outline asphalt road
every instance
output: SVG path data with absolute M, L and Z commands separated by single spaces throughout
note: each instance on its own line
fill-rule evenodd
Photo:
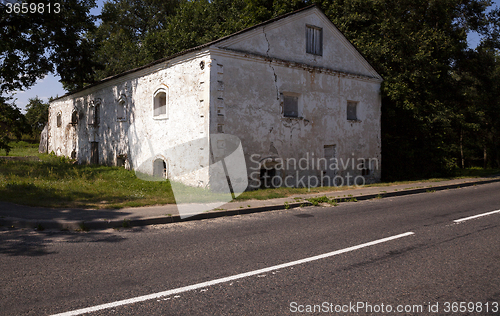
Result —
M 500 183 L 494 183 L 466 188 L 341 204 L 336 207 L 311 207 L 118 231 L 114 230 L 82 233 L 9 230 L 0 230 L 0 315 L 49 315 L 71 311 L 194 285 L 194 289 L 164 296 L 157 295 L 143 301 L 133 300 L 90 313 L 90 315 L 292 315 L 317 310 L 308 314 L 369 315 L 500 315 L 500 212 L 455 224 L 455 220 L 500 209 Z M 254 271 L 288 263 L 292 264 L 261 272 Z M 292 262 L 312 257 L 301 264 Z M 397 236 L 385 242 L 380 239 Z M 365 245 L 373 241 L 381 241 L 377 244 Z M 320 259 L 313 256 L 329 254 Z M 208 285 L 198 284 L 216 280 Z M 358 249 L 344 249 L 361 245 Z M 226 281 L 218 279 L 234 276 Z

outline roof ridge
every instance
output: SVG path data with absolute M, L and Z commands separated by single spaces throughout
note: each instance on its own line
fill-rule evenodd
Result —
M 272 23 L 287 17 L 312 8 L 314 7 L 319 8 L 316 4 L 312 4 L 306 7 L 284 14 L 279 16 L 257 24 L 231 34 L 203 44 L 201 45 L 190 48 L 171 55 L 154 61 L 149 63 L 105 78 L 84 87 L 69 92 L 59 97 L 52 100 L 54 101 L 75 93 L 80 92 L 87 89 L 112 80 L 140 70 L 142 70 L 155 65 L 197 50 L 199 50 L 232 37 L 249 31 L 256 28 Z

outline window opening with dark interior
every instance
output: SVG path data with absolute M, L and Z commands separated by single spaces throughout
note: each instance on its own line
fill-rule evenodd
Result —
M 356 121 L 357 119 L 357 102 L 352 101 L 348 101 L 347 104 L 347 120 L 351 120 Z
M 298 117 L 298 97 L 296 96 L 286 96 L 285 94 L 284 99 L 284 117 Z

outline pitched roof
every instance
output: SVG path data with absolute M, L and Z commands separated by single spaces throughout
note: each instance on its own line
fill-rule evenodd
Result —
M 222 37 L 213 41 L 182 51 L 161 59 L 159 59 L 147 64 L 103 79 L 99 81 L 79 89 L 74 90 L 67 93 L 60 97 L 53 99 L 53 101 L 84 90 L 101 84 L 132 73 L 145 69 L 152 66 L 172 59 L 183 55 L 192 52 L 206 48 L 212 45 L 223 41 L 236 36 L 277 21 L 285 18 L 311 9 L 316 8 L 322 12 L 322 10 L 315 4 L 313 4 L 297 10 L 274 18 L 255 25 L 244 29 L 229 35 Z M 366 59 L 357 49 L 353 44 L 353 46 L 358 52 L 362 57 Z

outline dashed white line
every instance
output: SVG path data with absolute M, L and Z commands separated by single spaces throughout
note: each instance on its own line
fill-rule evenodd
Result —
M 270 267 L 252 271 L 214 280 L 183 287 L 133 298 L 113 302 L 67 312 L 51 315 L 54 316 L 73 316 L 121 306 L 149 300 L 157 299 L 161 297 L 168 296 L 198 289 L 243 278 L 270 272 L 272 271 L 290 267 L 301 264 L 349 252 L 374 245 L 409 236 L 415 234 L 412 232 L 405 233 L 385 238 L 347 248 L 319 255 Z
M 497 211 L 493 211 L 476 215 L 468 217 L 455 220 L 453 221 L 456 223 L 457 223 L 481 217 L 497 213 L 500 213 L 500 210 L 495 210 Z

